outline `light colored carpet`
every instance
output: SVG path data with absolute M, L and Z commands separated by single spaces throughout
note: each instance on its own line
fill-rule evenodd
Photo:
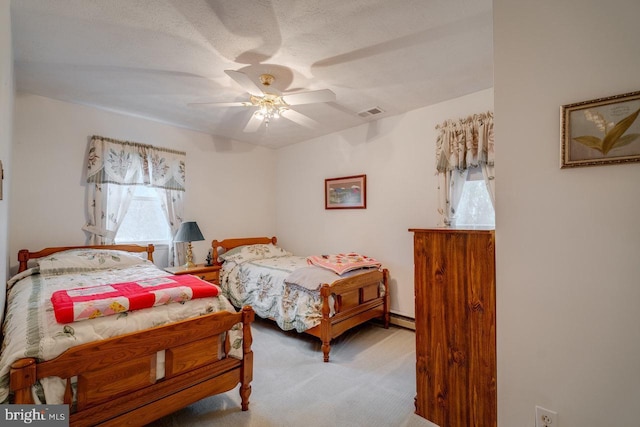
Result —
M 253 427 L 298 426 L 320 427 L 349 426 L 385 427 L 392 426 L 415 427 L 434 427 L 435 425 L 414 414 L 415 382 L 415 335 L 413 331 L 394 327 L 385 329 L 374 323 L 368 323 L 347 332 L 333 341 L 329 363 L 323 363 L 320 340 L 308 335 L 282 331 L 271 322 L 257 320 L 253 325 L 254 377 L 248 412 L 241 411 L 238 388 L 227 393 L 207 398 L 161 419 L 151 425 L 160 427 L 179 426 L 249 426 Z

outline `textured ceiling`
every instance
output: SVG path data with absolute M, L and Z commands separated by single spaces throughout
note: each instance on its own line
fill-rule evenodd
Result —
M 11 0 L 16 84 L 20 91 L 143 117 L 231 139 L 276 148 L 493 87 L 492 0 L 117 0 Z M 281 118 L 252 133 L 242 132 L 254 109 L 250 107 L 194 106 L 190 103 L 246 101 L 250 95 L 223 70 L 240 70 L 256 80 L 265 71 L 275 76 L 274 86 L 283 93 L 327 89 L 336 93 L 336 101 L 291 107 L 321 124 L 312 129 Z M 358 113 L 378 106 L 384 113 L 362 118 Z

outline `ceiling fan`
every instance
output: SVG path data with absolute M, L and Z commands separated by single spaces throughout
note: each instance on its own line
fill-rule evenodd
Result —
M 291 106 L 314 103 L 335 101 L 336 97 L 335 93 L 328 89 L 282 94 L 272 85 L 276 77 L 270 74 L 263 74 L 259 75 L 261 87 L 246 74 L 235 70 L 225 70 L 225 73 L 235 81 L 249 93 L 250 97 L 248 101 L 215 103 L 192 103 L 188 105 L 208 105 L 220 107 L 227 107 L 240 106 L 257 108 L 244 128 L 244 132 L 254 132 L 258 130 L 263 122 L 268 126 L 271 120 L 283 117 L 297 124 L 308 127 L 314 127 L 318 125 L 316 121 L 294 110 Z

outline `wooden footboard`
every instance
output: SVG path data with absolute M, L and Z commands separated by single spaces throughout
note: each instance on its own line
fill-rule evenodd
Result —
M 331 284 L 326 284 L 321 287 L 320 292 L 322 299 L 322 319 L 319 325 L 305 331 L 321 340 L 324 361 L 329 362 L 330 341 L 348 330 L 369 320 L 377 318 L 381 319 L 385 328 L 389 328 L 390 314 L 388 275 L 388 269 L 383 269 L 352 276 L 337 281 Z M 212 243 L 214 262 L 219 263 L 219 247 L 226 251 L 239 246 L 246 245 L 277 243 L 277 237 L 257 237 L 253 238 L 239 238 L 227 239 L 220 241 L 213 239 Z M 331 307 L 331 296 L 333 296 L 334 315 L 330 317 Z M 384 291 L 379 288 L 382 282 Z
M 324 362 L 329 362 L 330 341 L 353 327 L 372 319 L 379 318 L 383 321 L 384 327 L 388 329 L 390 320 L 388 278 L 388 269 L 360 274 L 342 279 L 330 284 L 325 284 L 321 287 L 320 292 L 322 299 L 322 319 L 319 325 L 304 332 L 317 337 L 322 341 L 322 347 Z M 330 316 L 331 306 L 330 299 L 333 295 L 335 315 Z M 384 294 L 380 290 L 380 283 L 384 284 Z
M 21 404 L 33 403 L 31 388 L 38 379 L 54 376 L 66 379 L 65 403 L 70 405 L 70 426 L 106 425 L 131 426 L 143 425 L 206 397 L 231 390 L 239 384 L 242 410 L 248 409 L 253 369 L 251 323 L 254 319 L 254 312 L 249 306 L 236 313 L 220 312 L 71 348 L 54 360 L 37 363 L 33 358 L 20 359 L 11 366 L 10 387 L 13 394 L 12 403 Z M 231 345 L 228 331 L 239 322 L 242 326 L 242 360 L 229 356 Z M 159 351 L 165 351 L 164 377 L 156 380 L 156 359 Z M 77 377 L 75 400 L 72 395 L 71 377 Z

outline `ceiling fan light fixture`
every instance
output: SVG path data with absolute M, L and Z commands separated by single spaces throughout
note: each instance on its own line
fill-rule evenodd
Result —
M 325 102 L 336 102 L 336 95 L 331 90 L 327 89 L 281 94 L 273 84 L 275 80 L 274 75 L 264 73 L 259 76 L 259 82 L 255 81 L 245 73 L 233 70 L 225 70 L 226 74 L 246 90 L 250 94 L 249 101 L 244 101 L 228 103 L 198 103 L 202 104 L 210 104 L 227 107 L 232 106 L 239 106 L 256 108 L 243 130 L 245 132 L 256 132 L 264 122 L 267 127 L 270 120 L 282 117 L 299 125 L 315 128 L 320 124 L 295 110 L 297 105 Z
M 272 119 L 278 119 L 284 111 L 288 109 L 288 106 L 280 96 L 271 94 L 266 94 L 263 96 L 251 96 L 251 104 L 259 108 L 255 112 L 256 117 L 262 120 L 267 124 Z

